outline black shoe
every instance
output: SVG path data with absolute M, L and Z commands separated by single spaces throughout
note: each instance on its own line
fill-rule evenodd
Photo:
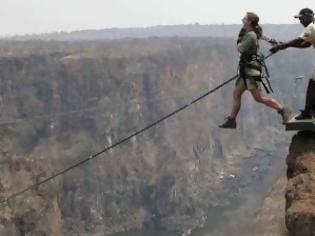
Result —
M 224 128 L 235 129 L 236 127 L 236 122 L 235 118 L 227 117 L 226 117 L 224 122 L 220 125 L 219 124 L 219 128 Z
M 290 109 L 286 107 L 284 107 L 281 111 L 277 112 L 281 115 L 282 119 L 282 123 L 285 124 L 292 118 L 292 113 L 291 109 Z
M 305 110 L 301 110 L 301 113 L 294 118 L 297 120 L 311 119 L 313 118 L 312 116 L 312 112 Z

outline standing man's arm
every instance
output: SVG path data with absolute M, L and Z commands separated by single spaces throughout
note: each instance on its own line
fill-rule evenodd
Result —
M 298 37 L 300 38 L 297 38 L 285 43 L 283 43 L 284 45 L 283 44 L 284 49 L 288 48 L 289 47 L 302 48 L 306 48 L 311 46 L 311 43 L 308 42 L 303 39 L 304 38 Z
M 305 26 L 305 30 L 304 31 L 299 37 L 289 41 L 285 43 L 279 44 L 271 48 L 270 51 L 274 53 L 278 51 L 279 50 L 283 50 L 290 47 L 299 48 L 306 48 L 311 46 L 312 37 L 313 33 L 312 30 L 313 30 L 312 26 L 311 21 L 307 21 L 304 26 Z M 311 20 L 310 18 L 309 20 Z
M 311 46 L 311 43 L 308 42 L 303 39 L 304 38 L 299 37 L 299 38 L 294 39 L 290 41 L 284 43 L 278 44 L 272 47 L 270 50 L 273 53 L 275 53 L 279 50 L 283 50 L 290 47 L 299 48 L 307 48 Z

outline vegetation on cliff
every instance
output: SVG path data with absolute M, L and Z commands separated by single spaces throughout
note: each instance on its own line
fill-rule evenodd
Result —
M 1 112 L 0 117 L 1 163 L 0 167 L 3 172 L 0 181 L 1 198 L 5 197 L 61 169 L 87 157 L 168 113 L 189 100 L 234 75 L 237 65 L 234 43 L 231 39 L 165 38 L 137 40 L 130 39 L 108 42 L 44 42 L 40 41 L 18 42 L 0 42 L 0 87 L 1 95 L 0 100 Z M 248 155 L 255 148 L 275 151 L 285 140 L 278 115 L 255 103 L 246 96 L 239 122 L 240 128 L 234 132 L 222 132 L 217 129 L 218 121 L 224 117 L 230 103 L 231 84 L 193 107 L 92 162 L 79 167 L 44 186 L 12 200 L 9 205 L 0 209 L 1 231 L 6 232 L 41 232 L 50 235 L 75 235 L 79 232 L 97 235 L 151 227 L 156 225 L 176 231 L 187 231 L 202 225 L 207 215 L 206 209 L 228 204 L 216 189 L 222 189 L 222 180 L 241 170 L 242 157 Z M 275 79 L 273 86 L 279 99 L 297 107 L 304 94 L 298 94 L 298 99 L 291 98 L 295 83 L 289 79 L 293 74 L 301 72 L 311 65 L 309 56 L 292 52 L 284 63 L 278 55 L 269 63 Z M 297 68 L 292 66 L 288 69 L 285 64 L 293 65 L 298 61 L 303 65 Z M 283 83 L 284 78 L 290 82 Z

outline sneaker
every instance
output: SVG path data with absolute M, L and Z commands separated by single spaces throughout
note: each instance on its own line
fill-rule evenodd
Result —
M 236 127 L 236 122 L 235 118 L 232 118 L 228 116 L 229 117 L 226 117 L 224 122 L 220 125 L 219 124 L 219 128 L 224 128 L 235 129 Z
M 286 107 L 284 107 L 281 111 L 277 112 L 281 115 L 282 119 L 282 123 L 285 124 L 292 118 L 292 113 L 291 109 L 290 109 Z
M 312 118 L 312 113 L 310 111 L 302 110 L 301 109 L 301 113 L 294 118 L 297 120 L 312 119 L 313 117 Z

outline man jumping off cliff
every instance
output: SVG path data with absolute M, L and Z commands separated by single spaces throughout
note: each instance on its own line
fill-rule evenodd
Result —
M 275 99 L 264 95 L 261 89 L 262 79 L 262 71 L 260 58 L 257 54 L 259 47 L 259 40 L 262 36 L 262 29 L 259 23 L 259 19 L 258 15 L 252 12 L 247 12 L 242 20 L 243 24 L 243 27 L 239 35 L 239 38 L 237 42 L 238 51 L 240 52 L 240 61 L 239 66 L 240 76 L 236 83 L 233 94 L 233 103 L 230 115 L 226 117 L 224 122 L 218 127 L 223 128 L 236 129 L 236 119 L 241 107 L 241 99 L 243 94 L 246 90 L 250 91 L 255 101 L 263 104 L 277 111 L 282 117 L 283 123 L 286 123 L 291 117 L 291 110 L 285 107 Z
M 294 17 L 299 19 L 301 24 L 305 27 L 304 31 L 299 37 L 284 43 L 281 43 L 272 47 L 270 50 L 272 53 L 276 53 L 278 50 L 282 50 L 286 49 L 290 47 L 299 48 L 309 48 L 312 44 L 315 49 L 315 31 L 314 16 L 314 12 L 308 8 L 304 8 Z M 294 118 L 298 120 L 306 119 L 310 119 L 314 118 L 315 112 L 315 67 L 311 76 L 309 82 L 306 94 L 305 107 L 298 116 Z

